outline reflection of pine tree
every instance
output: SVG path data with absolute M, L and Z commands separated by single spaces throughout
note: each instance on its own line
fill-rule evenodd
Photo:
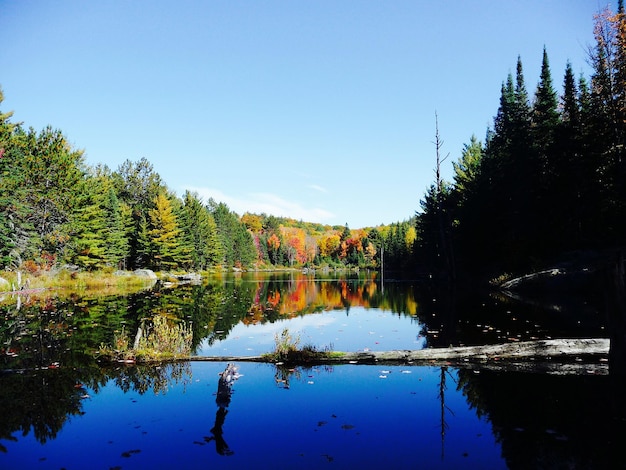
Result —
M 440 424 L 441 446 L 441 460 L 443 461 L 445 457 L 445 435 L 449 427 L 446 421 L 446 410 L 454 415 L 453 411 L 445 404 L 445 392 L 447 389 L 446 381 L 448 375 L 453 381 L 454 379 L 448 370 L 448 366 L 442 366 L 440 369 L 440 377 L 438 395 L 440 402 Z

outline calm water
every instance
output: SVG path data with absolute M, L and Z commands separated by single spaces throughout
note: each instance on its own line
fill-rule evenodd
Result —
M 1 308 L 0 335 L 2 352 L 0 382 L 0 468 L 245 468 L 589 468 L 606 468 L 621 449 L 626 433 L 613 419 L 611 403 L 615 388 L 609 376 L 554 376 L 427 367 L 346 365 L 292 370 L 264 364 L 242 363 L 228 403 L 216 402 L 219 375 L 226 363 L 189 363 L 156 367 L 100 367 L 92 355 L 100 344 L 110 344 L 115 330 L 133 333 L 142 320 L 158 313 L 193 322 L 195 353 L 202 355 L 255 355 L 272 350 L 275 333 L 286 327 L 304 343 L 341 350 L 414 349 L 445 344 L 473 344 L 559 336 L 603 336 L 603 318 L 585 299 L 574 306 L 534 305 L 489 297 L 460 298 L 427 291 L 411 282 L 381 284 L 368 276 L 319 279 L 298 274 L 281 275 L 225 276 L 200 286 L 162 287 L 127 297 L 64 296 L 58 293 L 50 299 L 22 299 L 18 310 L 15 299 L 6 299 Z

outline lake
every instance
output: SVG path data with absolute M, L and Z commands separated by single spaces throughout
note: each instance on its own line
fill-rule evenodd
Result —
M 216 276 L 199 285 L 159 286 L 134 295 L 101 297 L 92 293 L 55 293 L 42 297 L 5 298 L 0 305 L 1 372 L 0 468 L 222 468 L 448 468 L 606 468 L 620 452 L 626 431 L 613 417 L 612 401 L 619 395 L 611 376 L 586 374 L 568 376 L 417 366 L 336 365 L 307 368 L 245 362 L 236 363 L 239 374 L 226 395 L 218 393 L 219 373 L 225 370 L 226 362 L 194 362 L 156 366 L 100 365 L 93 357 L 101 344 L 111 344 L 115 333 L 126 331 L 131 337 L 143 320 L 157 313 L 192 323 L 194 353 L 202 356 L 256 355 L 273 350 L 275 334 L 286 328 L 304 344 L 346 351 L 401 349 L 514 341 L 534 338 L 606 336 L 604 318 L 592 299 L 524 301 L 477 293 L 436 292 L 415 281 L 380 281 L 371 273 L 327 275 L 294 273 L 278 274 L 259 273 Z

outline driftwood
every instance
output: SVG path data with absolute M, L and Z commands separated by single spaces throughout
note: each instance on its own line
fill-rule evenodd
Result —
M 608 355 L 610 343 L 608 339 L 555 339 L 489 345 L 411 350 L 342 352 L 323 353 L 305 364 L 394 364 L 417 365 L 448 365 L 461 368 L 512 371 L 522 371 L 559 374 L 608 374 Z M 193 361 L 244 362 L 273 362 L 265 356 L 244 356 L 240 357 L 226 356 L 213 357 L 195 356 L 188 359 Z
M 26 288 L 22 289 L 5 291 L 0 292 L 0 295 L 28 295 L 34 293 L 43 292 L 50 289 L 48 288 Z

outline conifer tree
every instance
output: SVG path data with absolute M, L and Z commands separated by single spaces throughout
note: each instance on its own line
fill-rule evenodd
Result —
M 145 244 L 141 234 L 143 230 L 141 224 L 147 222 L 149 218 L 148 212 L 153 208 L 154 200 L 160 192 L 167 190 L 159 175 L 147 159 L 143 158 L 136 162 L 126 160 L 112 175 L 115 185 L 116 194 L 120 201 L 132 209 L 132 219 L 135 225 L 128 237 L 129 243 L 129 253 L 126 265 L 129 268 L 146 267 L 148 261 L 146 257 L 150 249 Z M 132 232 L 138 235 L 133 237 Z
M 532 126 L 531 131 L 532 147 L 529 153 L 531 158 L 531 174 L 534 184 L 534 192 L 529 195 L 531 199 L 528 210 L 535 215 L 535 228 L 528 231 L 533 254 L 552 249 L 552 243 L 546 243 L 545 239 L 554 234 L 559 238 L 563 235 L 554 230 L 554 219 L 557 215 L 555 204 L 547 202 L 554 200 L 563 190 L 560 184 L 562 180 L 560 175 L 563 170 L 554 154 L 556 152 L 555 143 L 556 133 L 559 122 L 558 103 L 557 94 L 553 87 L 547 52 L 544 45 L 540 78 L 535 94 L 532 110 Z
M 459 161 L 452 163 L 454 174 L 454 190 L 458 197 L 458 201 L 466 200 L 470 192 L 474 191 L 480 169 L 483 150 L 481 142 L 477 139 L 475 135 L 472 135 L 469 143 L 464 145 Z
M 551 74 L 547 52 L 544 46 L 540 80 L 536 92 L 532 110 L 533 142 L 540 154 L 540 158 L 543 160 L 542 165 L 546 170 L 549 166 L 549 162 L 545 161 L 552 150 L 554 142 L 554 134 L 559 123 L 558 104 L 557 94 L 553 87 Z
M 181 229 L 183 232 L 186 243 L 190 249 L 192 263 L 195 269 L 206 269 L 219 263 L 220 251 L 220 245 L 217 233 L 217 228 L 212 216 L 207 210 L 201 202 L 197 194 L 187 191 L 183 197 L 183 207 L 181 213 Z
M 106 199 L 103 207 L 107 223 L 106 242 L 106 251 L 105 258 L 108 265 L 119 268 L 124 267 L 124 262 L 128 256 L 130 246 L 127 234 L 127 226 L 133 222 L 130 219 L 130 211 L 122 206 L 119 201 L 113 187 L 109 187 L 106 193 Z
M 237 214 L 231 211 L 225 203 L 217 203 L 212 199 L 210 199 L 207 206 L 215 221 L 223 252 L 222 263 L 226 266 L 236 266 L 238 267 L 250 265 L 256 258 L 256 251 L 252 236 Z
M 70 247 L 66 256 L 70 262 L 88 270 L 93 270 L 104 267 L 106 260 L 106 246 L 107 224 L 104 214 L 105 195 L 102 190 L 102 180 L 93 177 L 85 179 L 82 183 L 76 207 L 73 217 Z

